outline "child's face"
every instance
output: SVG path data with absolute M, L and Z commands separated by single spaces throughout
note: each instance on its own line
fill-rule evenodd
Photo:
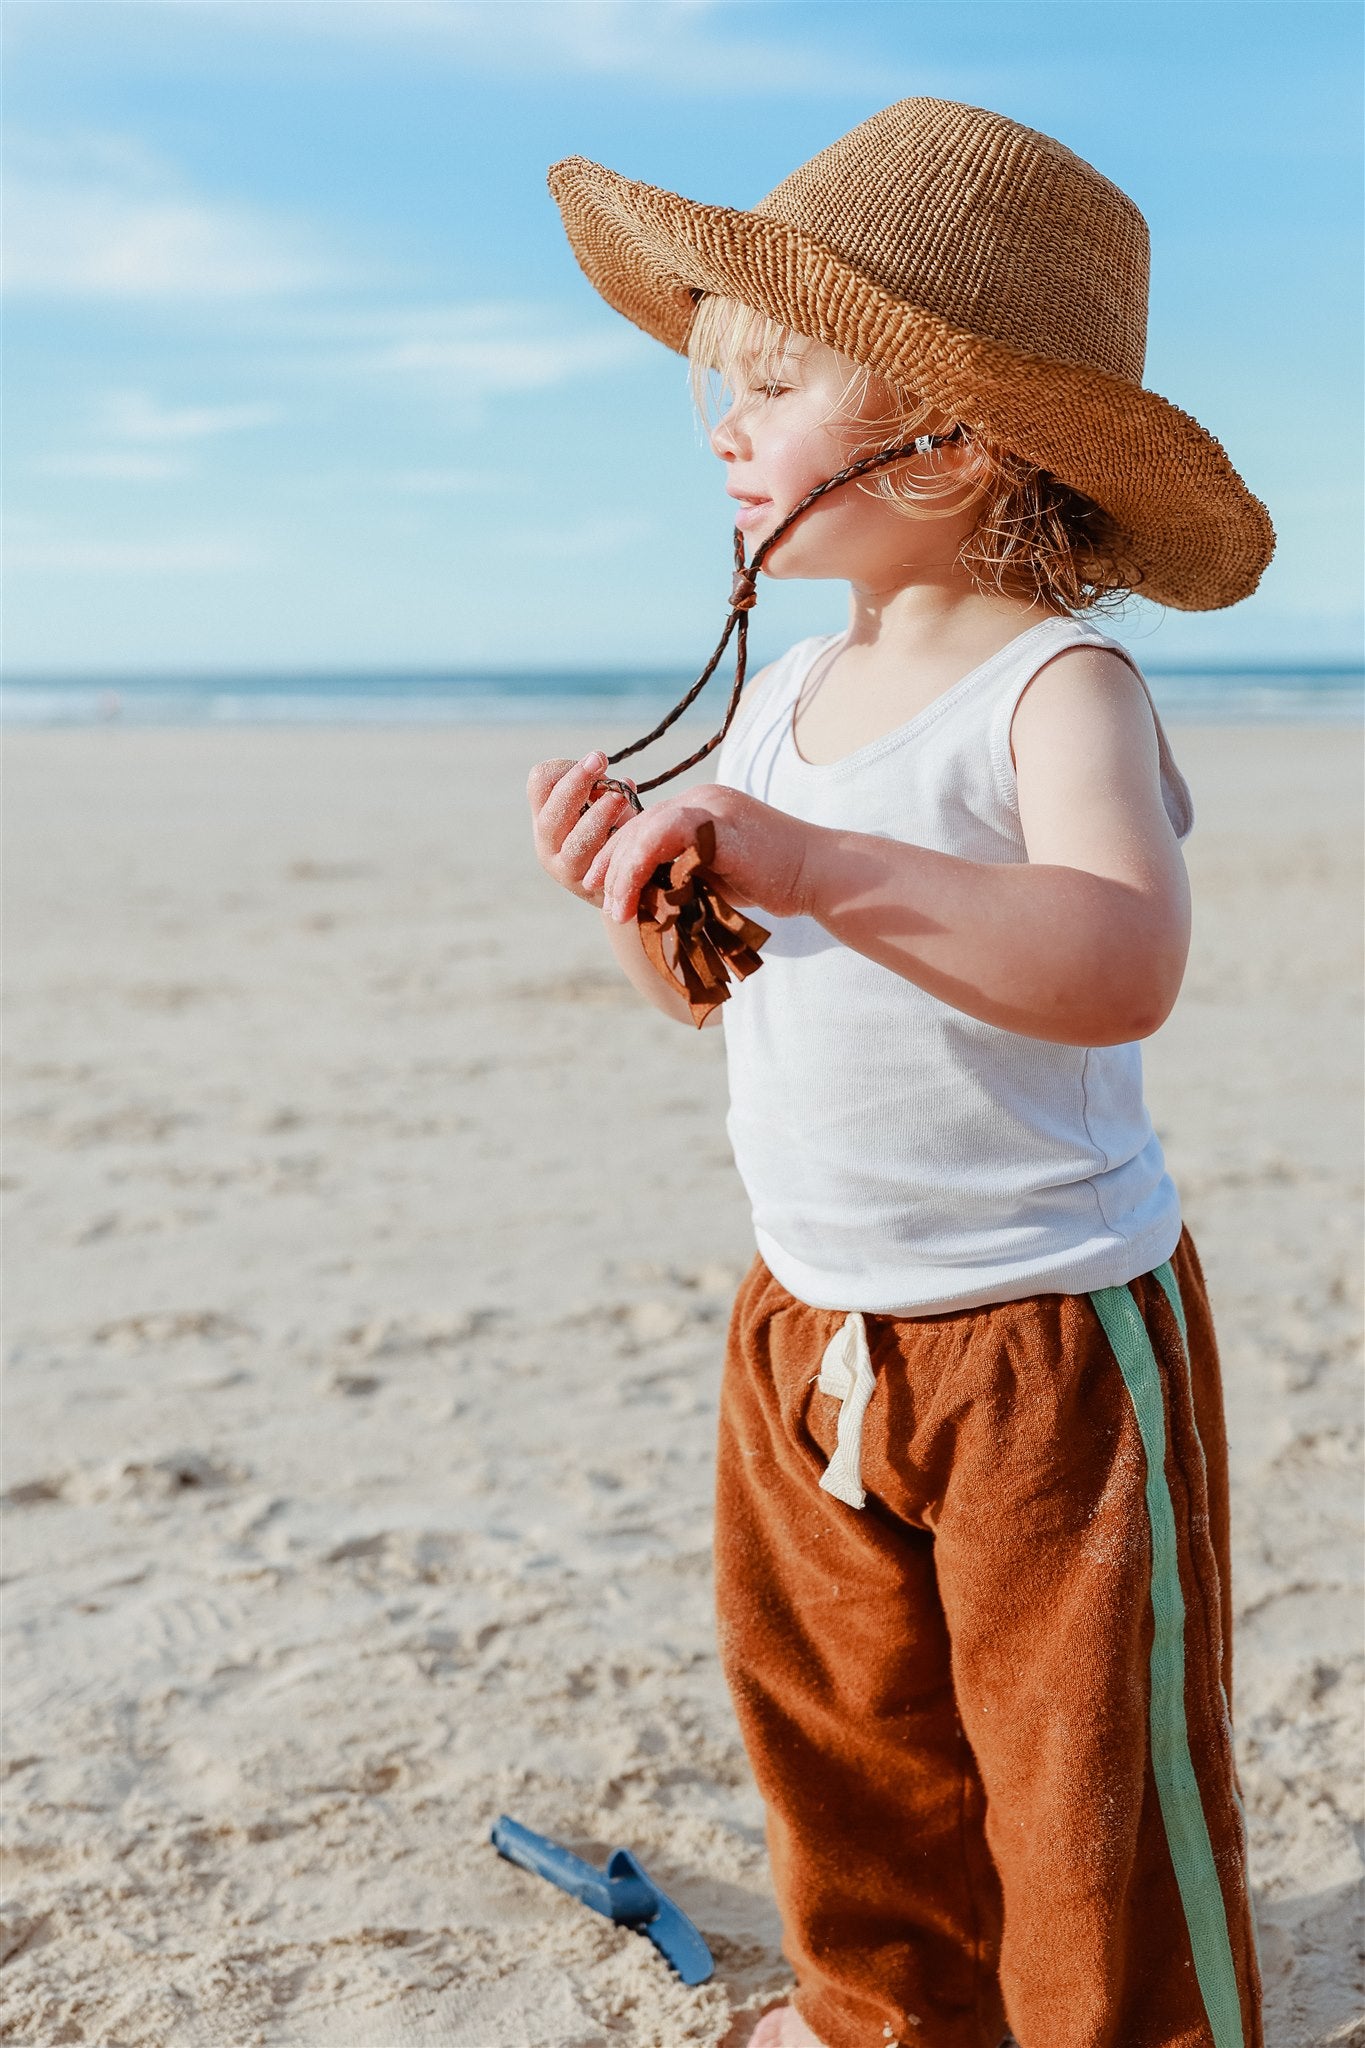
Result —
M 734 522 L 744 534 L 750 554 L 813 487 L 885 441 L 889 393 L 874 380 L 851 410 L 840 402 L 853 366 L 831 350 L 796 336 L 776 363 L 749 360 L 737 372 L 733 400 L 709 435 L 713 450 L 726 466 L 726 491 L 737 502 Z M 965 491 L 957 491 L 908 517 L 852 482 L 812 506 L 766 558 L 764 571 L 777 577 L 842 578 L 863 587 L 882 589 L 929 577 L 952 563 L 976 516 Z M 956 449 L 894 465 L 893 475 L 950 476 Z M 913 432 L 938 433 L 950 423 L 934 412 Z

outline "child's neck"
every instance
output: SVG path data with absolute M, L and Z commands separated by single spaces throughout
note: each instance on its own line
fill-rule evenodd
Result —
M 864 584 L 850 584 L 848 625 L 843 660 L 855 655 L 858 666 L 931 669 L 967 655 L 965 669 L 970 669 L 1030 626 L 1051 615 L 1046 607 L 976 589 L 959 571 L 926 574 L 881 590 Z
M 850 626 L 832 659 L 819 662 L 803 687 L 793 720 L 793 736 L 801 758 L 815 765 L 831 764 L 909 722 L 937 698 L 1028 628 L 1051 615 L 1046 608 L 944 585 L 917 583 L 889 593 L 876 593 L 863 586 L 850 587 Z

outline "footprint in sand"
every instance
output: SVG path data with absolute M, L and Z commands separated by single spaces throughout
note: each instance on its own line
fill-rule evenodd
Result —
M 28 1507 L 57 1503 L 87 1505 L 120 1500 L 166 1501 L 196 1491 L 214 1490 L 242 1483 L 249 1475 L 243 1468 L 219 1458 L 189 1450 L 178 1450 L 150 1460 L 117 1460 L 79 1466 L 61 1474 L 47 1475 L 14 1485 L 0 1496 L 0 1503 L 13 1507 Z
M 228 1313 L 210 1309 L 144 1312 L 114 1319 L 97 1327 L 92 1333 L 93 1342 L 123 1351 L 133 1351 L 152 1345 L 163 1345 L 191 1338 L 204 1338 L 213 1341 L 254 1334 L 248 1326 Z

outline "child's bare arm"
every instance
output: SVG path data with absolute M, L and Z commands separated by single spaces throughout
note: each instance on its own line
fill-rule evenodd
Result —
M 604 926 L 618 963 L 627 978 L 644 998 L 664 1014 L 694 1029 L 714 1028 L 721 1023 L 720 1007 L 712 1010 L 698 1026 L 680 992 L 671 991 L 646 955 L 641 942 L 638 924 L 633 918 L 624 925 L 604 916 Z
M 607 915 L 632 919 L 639 887 L 653 867 L 690 843 L 703 816 L 717 824 L 716 870 L 732 902 L 782 916 L 809 914 L 845 943 L 974 1017 L 1024 1035 L 1073 1044 L 1119 1043 L 1151 1034 L 1169 1013 L 1182 979 L 1189 938 L 1188 889 L 1180 851 L 1160 798 L 1155 726 L 1141 683 L 1121 657 L 1100 649 L 1070 649 L 1047 665 L 1022 699 L 1013 727 L 1020 809 L 1029 861 L 1012 865 L 975 862 L 879 836 L 810 826 L 725 786 L 695 789 L 630 821 L 590 863 L 588 882 L 605 888 Z
M 1184 972 L 1190 936 L 1190 901 L 1183 858 L 1161 798 L 1154 720 L 1142 685 L 1122 658 L 1104 650 L 1072 649 L 1041 671 L 1015 713 L 1013 743 L 1026 864 L 979 864 L 862 835 L 826 833 L 815 844 L 807 880 L 814 915 L 835 935 L 969 1014 L 1009 1030 L 1061 1043 L 1096 1045 L 1142 1039 L 1160 1027 L 1174 1004 Z
M 579 898 L 602 908 L 602 889 L 588 886 L 584 876 L 615 828 L 632 814 L 627 800 L 612 791 L 601 796 L 583 816 L 590 789 L 606 767 L 605 757 L 596 752 L 577 762 L 565 758 L 540 762 L 529 772 L 528 789 L 537 855 L 546 873 Z M 670 991 L 644 953 L 635 919 L 624 925 L 607 918 L 605 922 L 611 948 L 624 974 L 640 994 L 664 1015 L 697 1028 L 682 994 Z M 719 1022 L 718 1009 L 705 1019 L 707 1026 Z

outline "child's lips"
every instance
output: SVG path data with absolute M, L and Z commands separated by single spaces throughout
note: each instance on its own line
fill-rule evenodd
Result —
M 771 510 L 772 502 L 769 498 L 750 501 L 743 501 L 738 504 L 734 517 L 734 524 L 742 529 L 762 521 Z

